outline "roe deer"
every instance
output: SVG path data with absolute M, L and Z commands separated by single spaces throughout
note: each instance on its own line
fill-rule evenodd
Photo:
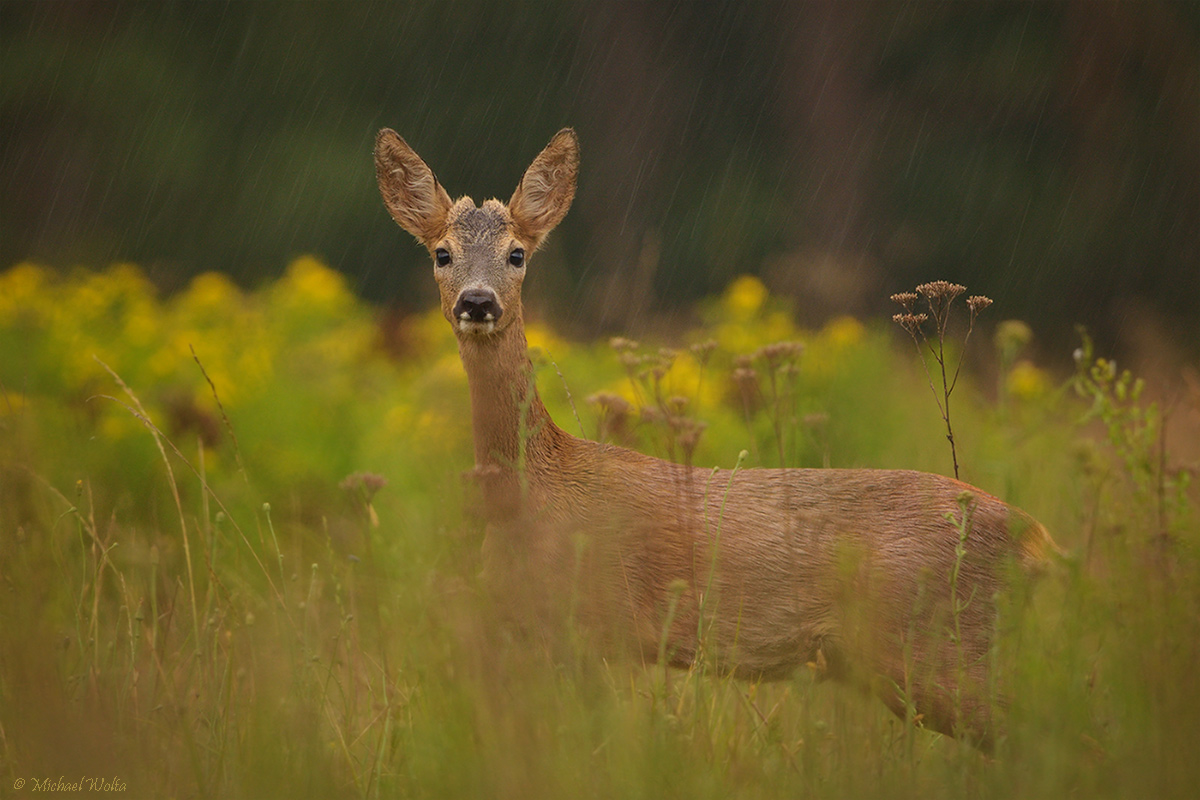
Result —
M 988 672 L 998 593 L 1005 588 L 1009 562 L 1033 569 L 1056 549 L 1045 530 L 1028 515 L 979 490 L 945 477 L 912 471 L 860 469 L 754 469 L 709 471 L 660 460 L 624 448 L 576 438 L 554 425 L 535 388 L 523 324 L 521 288 L 530 255 L 566 214 L 577 187 L 578 141 L 572 129 L 560 130 L 528 168 L 507 205 L 492 198 L 479 207 L 468 196 L 452 201 L 427 165 L 394 130 L 383 129 L 374 151 L 379 188 L 391 217 L 430 251 L 444 315 L 454 329 L 469 384 L 476 468 L 487 526 L 483 550 L 485 580 L 534 628 L 546 625 L 556 605 L 606 645 L 631 649 L 642 657 L 684 667 L 702 656 L 723 671 L 755 679 L 779 679 L 808 663 L 822 674 L 873 689 L 897 715 L 922 714 L 926 726 L 988 747 L 993 736 Z

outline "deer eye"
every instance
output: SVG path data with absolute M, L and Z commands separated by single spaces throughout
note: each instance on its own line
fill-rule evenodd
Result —
M 521 267 L 524 263 L 525 254 L 523 248 L 516 248 L 509 254 L 509 263 L 515 267 Z
M 438 248 L 435 252 L 435 262 L 438 267 L 444 267 L 449 265 L 451 261 L 450 253 L 444 248 Z

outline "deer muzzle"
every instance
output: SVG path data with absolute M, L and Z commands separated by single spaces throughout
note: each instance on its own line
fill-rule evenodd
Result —
M 459 296 L 453 310 L 453 314 L 460 330 L 467 332 L 490 332 L 503 314 L 503 309 L 494 292 L 489 289 L 475 288 L 464 290 Z

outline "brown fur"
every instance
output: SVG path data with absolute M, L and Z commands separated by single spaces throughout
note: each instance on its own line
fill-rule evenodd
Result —
M 549 629 L 567 615 L 606 644 L 655 660 L 662 644 L 670 664 L 684 666 L 704 652 L 720 669 L 753 679 L 781 679 L 808 662 L 832 677 L 871 687 L 893 711 L 904 716 L 903 689 L 928 726 L 987 745 L 992 736 L 987 669 L 995 619 L 995 596 L 1005 588 L 1006 563 L 1033 568 L 1055 547 L 1042 526 L 989 494 L 942 476 L 899 470 L 752 469 L 714 472 L 666 462 L 630 450 L 576 438 L 557 428 L 538 397 L 526 351 L 520 296 L 525 269 L 508 263 L 513 247 L 533 251 L 565 214 L 575 193 L 578 142 L 570 129 L 561 131 L 531 165 L 507 206 L 491 199 L 478 208 L 468 197 L 451 203 L 427 167 L 394 131 L 380 131 L 375 154 L 381 192 L 392 216 L 434 253 L 441 247 L 452 255 L 451 265 L 434 268 L 446 317 L 454 327 L 470 387 L 476 466 L 488 528 L 484 549 L 485 575 L 531 627 Z M 953 644 L 950 582 L 959 532 L 946 516 L 960 517 L 962 493 L 969 493 L 969 536 L 958 580 L 961 644 Z M 451 313 L 462 291 L 490 289 L 504 311 L 493 326 L 462 322 Z M 664 641 L 664 626 L 674 597 L 676 608 Z

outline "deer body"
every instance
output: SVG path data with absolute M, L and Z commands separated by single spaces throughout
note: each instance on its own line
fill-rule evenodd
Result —
M 1035 567 L 1055 545 L 1032 518 L 981 491 L 942 476 L 901 470 L 759 469 L 709 471 L 667 462 L 616 446 L 579 439 L 557 428 L 537 395 L 527 351 L 519 296 L 527 257 L 564 215 L 574 195 L 579 150 L 573 131 L 561 131 L 530 166 L 509 203 L 450 200 L 425 163 L 393 131 L 382 130 L 376 142 L 376 166 L 381 192 L 392 217 L 430 250 L 446 317 L 455 329 L 470 388 L 476 467 L 488 529 L 483 556 L 488 580 L 530 624 L 551 627 L 565 615 L 612 646 L 683 667 L 703 654 L 723 670 L 754 679 L 781 679 L 807 663 L 829 676 L 870 687 L 902 717 L 908 703 L 935 729 L 988 743 L 991 729 L 987 666 L 995 623 L 995 596 L 1004 589 L 1007 563 Z M 960 519 L 967 513 L 965 555 L 958 554 Z

